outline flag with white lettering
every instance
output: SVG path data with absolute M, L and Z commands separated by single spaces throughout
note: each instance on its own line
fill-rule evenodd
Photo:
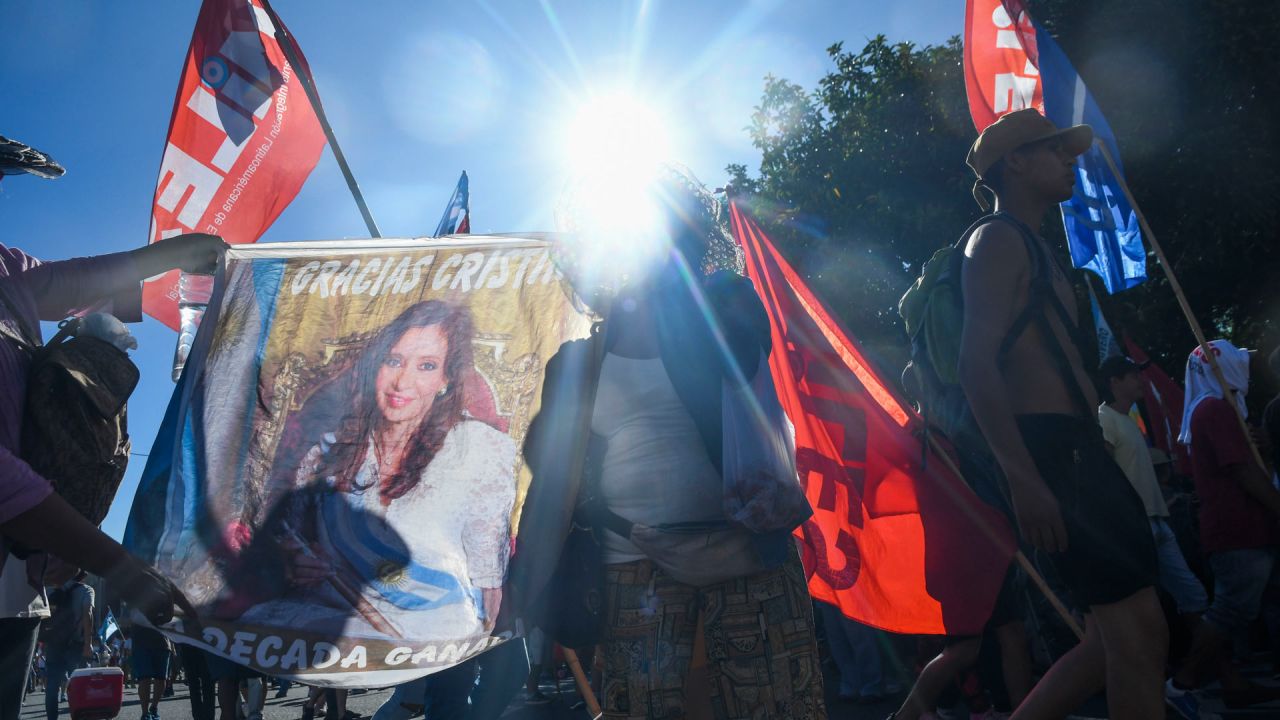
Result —
M 772 332 L 771 374 L 781 403 L 795 430 L 796 466 L 814 513 L 795 533 L 802 539 L 810 592 L 815 599 L 837 606 L 848 618 L 898 633 L 980 635 L 992 611 L 1003 576 L 1016 548 L 1010 525 L 1002 513 L 980 501 L 932 448 L 922 448 L 923 420 L 874 369 L 752 219 L 734 201 L 730 209 L 733 235 L 744 250 L 746 270 L 765 306 Z
M 564 343 L 587 336 L 591 320 L 557 272 L 545 238 L 469 236 L 435 240 L 390 239 L 238 245 L 227 250 L 213 296 L 143 472 L 126 529 L 125 546 L 175 582 L 199 612 L 199 626 L 179 621 L 165 629 L 170 636 L 266 674 L 288 676 L 309 684 L 344 687 L 390 686 L 456 665 L 513 636 L 506 627 L 495 627 L 523 500 L 531 479 L 519 449 L 540 402 L 545 365 Z
M 452 234 L 466 234 L 470 233 L 469 210 L 469 182 L 467 173 L 463 171 L 434 234 L 435 238 Z
M 215 233 L 231 244 L 255 243 L 296 195 L 317 162 L 327 140 L 296 73 L 309 71 L 308 67 L 292 68 L 275 37 L 275 26 L 259 0 L 203 0 L 179 84 L 154 197 L 149 238 L 150 244 L 186 232 Z M 144 285 L 143 310 L 175 330 L 179 327 L 177 270 L 150 280 Z
M 977 129 L 981 131 L 1005 113 L 1027 108 L 1037 109 L 1061 128 L 1084 123 L 1092 126 L 1096 140 L 1105 144 L 1118 170 L 1123 171 L 1115 136 L 1089 91 L 1063 51 L 1052 38 L 1029 17 L 1024 0 L 967 0 L 963 59 L 969 107 Z M 1146 279 L 1146 254 L 1136 214 L 1096 144 L 1075 162 L 1075 191 L 1072 198 L 1060 206 L 1073 265 L 1099 274 L 1109 294 L 1133 287 Z

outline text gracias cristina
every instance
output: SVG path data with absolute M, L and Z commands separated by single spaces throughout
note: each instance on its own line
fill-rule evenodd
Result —
M 545 247 L 485 252 L 455 252 L 448 255 L 433 269 L 437 254 L 414 257 L 379 257 L 345 260 L 311 261 L 296 270 L 287 284 L 292 295 L 317 294 L 321 297 L 366 295 L 371 296 L 406 293 L 429 281 L 431 290 L 458 290 L 466 292 L 483 288 L 493 289 L 548 284 L 560 276 Z

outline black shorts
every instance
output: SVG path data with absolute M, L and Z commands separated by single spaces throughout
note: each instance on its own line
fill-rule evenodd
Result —
M 1064 582 L 1077 602 L 1087 607 L 1118 602 L 1157 582 L 1157 566 L 1154 540 L 1142 501 L 1122 471 L 1106 450 L 1098 426 L 1067 415 L 1018 415 L 1017 422 L 1024 442 L 1041 476 L 1057 499 L 1068 536 L 1067 552 L 1049 554 Z

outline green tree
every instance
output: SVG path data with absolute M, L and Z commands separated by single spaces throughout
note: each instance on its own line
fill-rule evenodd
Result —
M 1164 246 L 1207 333 L 1268 351 L 1280 338 L 1280 267 L 1274 247 L 1280 211 L 1280 137 L 1273 129 L 1280 106 L 1280 3 L 1109 3 L 1098 0 L 1045 0 L 1030 3 L 1032 13 L 1062 44 L 1108 117 L 1122 150 L 1126 175 L 1144 212 Z M 737 164 L 726 169 L 789 260 L 890 374 L 905 363 L 906 344 L 895 303 L 933 251 L 953 241 L 980 212 L 970 194 L 972 177 L 962 161 L 976 133 L 967 111 L 959 39 L 924 48 L 878 36 L 855 54 L 837 44 L 828 49 L 835 66 L 812 91 L 770 76 L 748 130 L 763 159 L 756 175 Z M 1159 266 L 1149 261 L 1149 283 L 1102 299 L 1105 312 L 1177 376 L 1194 341 Z M 1061 222 L 1051 217 L 1041 230 L 1052 239 L 1062 238 Z
M 750 177 L 744 166 L 730 166 L 731 184 L 749 193 L 756 214 L 771 227 L 776 242 L 800 272 L 887 371 L 905 363 L 905 339 L 897 312 L 897 300 L 934 251 L 951 241 L 980 213 L 970 196 L 971 181 L 962 162 L 974 135 L 965 100 L 959 39 L 920 49 L 908 43 L 893 44 L 880 35 L 855 54 L 836 44 L 827 50 L 836 65 L 813 93 L 778 77 L 766 78 L 764 96 L 751 119 L 750 134 L 763 155 L 758 177 Z

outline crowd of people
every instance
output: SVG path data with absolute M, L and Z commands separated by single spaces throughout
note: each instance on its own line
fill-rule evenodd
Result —
M 812 601 L 789 519 L 758 533 L 727 523 L 722 510 L 726 447 L 722 387 L 769 371 L 770 325 L 751 283 L 733 270 L 735 255 L 704 189 L 667 178 L 671 248 L 664 261 L 633 276 L 592 338 L 566 345 L 547 368 L 543 402 L 522 451 L 533 476 L 519 528 L 519 541 L 557 549 L 513 559 L 506 589 L 529 632 L 466 662 L 396 687 L 374 719 L 498 717 L 523 685 L 528 703 L 546 702 L 539 680 L 562 657 L 584 667 L 608 719 L 692 717 L 699 697 L 714 718 L 824 718 L 842 713 L 843 704 L 905 697 L 891 718 L 974 717 L 1063 718 L 1103 691 L 1111 718 L 1199 717 L 1198 698 L 1216 680 L 1229 708 L 1280 700 L 1280 689 L 1251 683 L 1237 669 L 1243 654 L 1260 647 L 1280 666 L 1279 492 L 1274 471 L 1280 450 L 1280 398 L 1268 404 L 1261 423 L 1249 427 L 1249 390 L 1268 363 L 1222 339 L 1189 350 L 1180 443 L 1188 463 L 1152 447 L 1138 408 L 1146 390 L 1142 365 L 1122 355 L 1091 363 L 1070 274 L 1036 228 L 1073 190 L 1073 162 L 1093 141 L 1088 126 L 1059 129 L 1033 109 L 1008 114 L 982 132 L 967 157 L 982 189 L 994 196 L 994 210 L 966 238 L 960 286 L 964 314 L 956 373 L 987 457 L 999 504 L 1046 582 L 1075 615 L 1056 617 L 1023 571 L 1012 565 L 983 634 L 909 641 L 851 621 L 838 607 Z M 8 340 L 0 342 L 0 531 L 5 539 L 0 594 L 0 720 L 17 719 L 24 691 L 44 690 L 48 720 L 56 720 L 67 674 L 95 660 L 94 596 L 83 574 L 99 575 L 141 622 L 126 623 L 110 652 L 137 683 L 142 720 L 159 720 L 157 707 L 181 665 L 195 720 L 260 718 L 270 679 L 215 654 L 170 642 L 156 630 L 180 611 L 194 613 L 171 583 L 75 512 L 18 456 L 28 354 Z M 174 268 L 200 272 L 214 263 L 223 241 L 208 235 L 183 235 L 128 253 L 45 263 L 12 248 L 0 248 L 0 324 L 34 327 L 136 290 L 141 280 Z M 563 553 L 571 525 L 592 528 L 599 539 L 602 596 L 594 609 L 566 619 Z M 348 718 L 347 691 L 311 688 L 301 710 L 303 720 Z M 480 574 L 489 618 L 497 614 L 501 579 Z M 1082 634 L 1063 642 L 1054 625 L 1080 621 Z M 1280 349 L 1268 357 L 1272 380 L 1280 388 Z M 113 312 L 130 320 L 129 298 L 120 298 Z M 676 544 L 679 534 L 696 534 L 700 542 Z

